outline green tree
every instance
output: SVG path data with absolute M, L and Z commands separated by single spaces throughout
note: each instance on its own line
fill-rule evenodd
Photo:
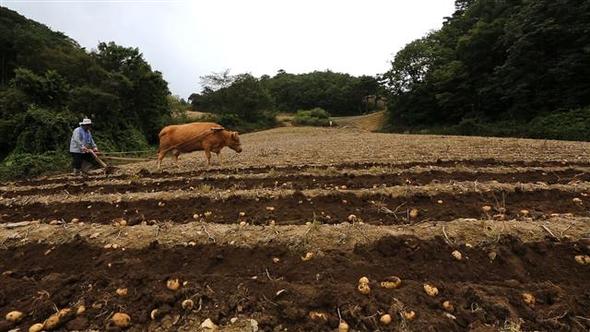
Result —
M 530 122 L 548 115 L 587 107 L 590 103 L 590 34 L 590 2 L 574 0 L 508 0 L 504 1 L 486 0 L 457 0 L 455 14 L 446 18 L 442 28 L 410 43 L 395 56 L 390 70 L 382 76 L 391 94 L 389 108 L 392 127 L 413 128 L 443 127 L 452 128 L 456 125 L 462 133 L 467 124 L 479 124 L 480 132 L 539 136 L 528 131 L 505 130 L 508 124 L 517 127 L 525 126 Z M 540 130 L 540 125 L 548 122 L 539 120 L 534 127 Z M 494 126 L 503 130 L 487 130 Z M 552 131 L 542 131 L 553 137 Z M 559 118 L 575 119 L 564 115 Z
M 242 74 L 232 77 L 230 85 L 215 89 L 205 86 L 201 94 L 191 96 L 192 102 L 200 111 L 212 113 L 220 115 L 219 121 L 223 125 L 244 130 L 251 130 L 257 128 L 262 128 L 271 126 L 275 124 L 274 102 L 269 92 L 260 80 L 249 74 Z
M 95 135 L 102 148 L 122 150 L 146 148 L 148 143 L 156 143 L 158 133 L 162 126 L 172 121 L 167 83 L 159 72 L 153 71 L 138 49 L 120 46 L 112 42 L 99 44 L 96 51 L 89 53 L 64 34 L 52 31 L 42 24 L 29 20 L 6 8 L 0 7 L 0 176 L 15 176 L 42 172 L 42 164 L 34 159 L 47 160 L 54 158 L 57 165 L 63 166 L 66 159 L 69 139 L 72 130 L 83 116 L 90 116 L 95 124 Z M 29 171 L 20 165 L 30 165 L 36 171 Z

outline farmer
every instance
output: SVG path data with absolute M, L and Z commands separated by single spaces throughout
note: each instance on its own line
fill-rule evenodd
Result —
M 90 119 L 84 118 L 82 122 L 79 123 L 80 126 L 74 129 L 71 139 L 70 146 L 70 152 L 72 156 L 73 175 L 79 175 L 83 172 L 82 168 L 83 160 L 93 165 L 97 164 L 91 152 L 97 153 L 98 151 L 97 147 L 92 137 L 91 130 L 92 123 Z

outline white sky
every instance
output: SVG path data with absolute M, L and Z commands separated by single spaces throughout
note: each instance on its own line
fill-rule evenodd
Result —
M 267 74 L 273 77 L 279 68 L 294 74 L 326 69 L 358 75 L 373 75 L 387 71 L 394 54 L 409 42 L 424 35 L 431 30 L 441 28 L 443 17 L 452 15 L 455 0 L 367 0 L 363 1 L 333 0 L 213 0 L 128 1 L 124 0 L 61 1 L 0 0 L 0 4 L 66 34 L 88 49 L 94 49 L 99 41 L 113 41 L 124 46 L 138 47 L 153 68 L 162 72 L 172 93 L 187 99 L 190 93 L 200 91 L 199 76 L 230 69 L 232 74 L 249 72 L 256 76 Z

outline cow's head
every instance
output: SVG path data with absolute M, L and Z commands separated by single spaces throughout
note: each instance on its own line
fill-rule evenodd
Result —
M 238 132 L 234 131 L 230 131 L 232 132 L 229 132 L 229 138 L 227 144 L 230 148 L 239 153 L 243 152 L 242 151 L 242 149 Z

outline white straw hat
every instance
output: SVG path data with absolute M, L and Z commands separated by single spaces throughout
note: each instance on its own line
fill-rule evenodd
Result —
M 91 125 L 92 123 L 92 122 L 89 118 L 85 118 L 82 120 L 83 121 L 78 124 L 80 125 Z

